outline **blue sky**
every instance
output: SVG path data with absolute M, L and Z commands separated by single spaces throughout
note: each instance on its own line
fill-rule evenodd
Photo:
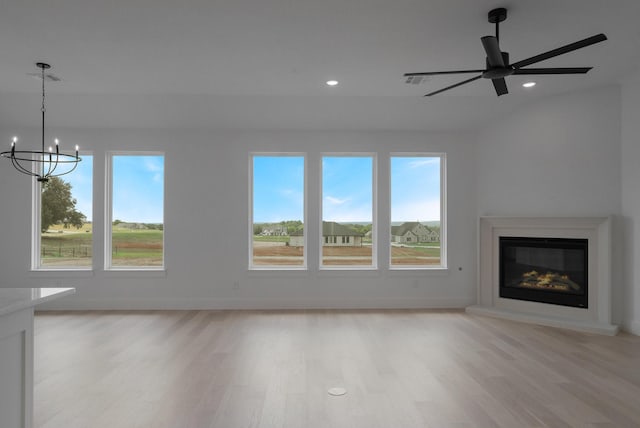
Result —
M 254 192 L 253 219 L 254 223 L 271 222 L 279 222 L 285 220 L 303 220 L 304 210 L 304 158 L 300 156 L 254 156 L 253 180 Z M 370 222 L 372 218 L 372 181 L 373 159 L 369 157 L 334 157 L 328 156 L 323 158 L 322 170 L 323 210 L 323 220 L 342 222 Z M 440 159 L 431 157 L 402 157 L 398 156 L 391 159 L 392 222 L 411 221 L 436 221 L 440 219 Z
M 266 156 L 254 156 L 253 161 L 253 195 L 254 200 L 253 211 L 253 219 L 254 223 L 280 222 L 286 220 L 298 220 L 303 221 L 304 217 L 304 157 L 298 156 L 280 156 L 276 157 Z
M 164 156 L 113 156 L 113 219 L 130 222 L 163 223 Z M 304 156 L 255 156 L 254 161 L 254 222 L 277 222 L 285 220 L 304 220 Z M 325 156 L 322 162 L 323 220 L 342 222 L 370 222 L 372 217 L 372 181 L 373 159 L 369 157 L 339 157 Z M 440 167 L 439 158 L 393 156 L 391 160 L 391 222 L 414 221 L 432 221 L 440 219 Z M 93 156 L 83 156 L 83 160 L 72 174 L 62 177 L 72 185 L 73 197 L 77 199 L 76 208 L 92 220 L 92 182 Z
M 140 156 L 118 155 L 112 157 L 112 219 L 127 222 L 150 223 L 163 223 L 164 172 L 164 156 Z
M 323 157 L 322 166 L 322 186 L 323 196 L 322 205 L 323 221 L 348 222 L 372 222 L 373 202 L 373 157 L 330 157 Z
M 163 223 L 164 156 L 113 156 L 113 220 L 117 219 L 127 222 L 154 223 Z M 72 185 L 72 195 L 77 200 L 76 209 L 86 215 L 88 220 L 92 220 L 92 184 L 93 156 L 82 156 L 82 160 L 74 172 L 61 178 Z
M 430 157 L 398 157 L 391 157 L 391 222 L 420 221 L 440 221 L 440 158 Z

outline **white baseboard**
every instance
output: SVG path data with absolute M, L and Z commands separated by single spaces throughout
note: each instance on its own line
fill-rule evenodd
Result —
M 472 303 L 469 299 L 459 298 L 416 299 L 406 298 L 397 299 L 391 298 L 331 299 L 232 299 L 228 298 L 218 299 L 195 298 L 181 299 L 76 299 L 70 298 L 43 304 L 38 307 L 38 311 L 59 310 L 223 310 L 227 309 L 246 310 L 276 310 L 299 309 L 429 309 L 464 308 Z
M 635 335 L 640 336 L 640 321 L 633 321 L 633 320 L 629 323 L 628 328 L 624 329 L 630 333 Z
M 471 314 L 488 316 L 516 321 L 561 328 L 578 331 L 613 336 L 618 333 L 619 327 L 616 325 L 601 323 L 593 321 L 579 321 L 555 317 L 524 313 L 491 307 L 486 307 L 478 305 L 473 305 L 466 308 L 466 312 Z

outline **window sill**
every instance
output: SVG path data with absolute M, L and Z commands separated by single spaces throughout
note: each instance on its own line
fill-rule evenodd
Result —
M 320 268 L 317 273 L 317 277 L 352 277 L 356 276 L 361 277 L 376 277 L 382 275 L 379 269 L 374 267 L 364 268 L 358 268 L 346 267 L 337 269 Z
M 248 277 L 272 276 L 276 277 L 281 276 L 292 277 L 290 276 L 299 277 L 306 277 L 309 275 L 309 271 L 307 267 L 250 267 L 248 270 Z
M 449 275 L 450 269 L 446 267 L 389 267 L 388 272 L 389 276 L 414 276 L 418 275 L 437 276 L 444 276 Z
M 42 269 L 31 270 L 28 275 L 29 277 L 38 278 L 87 278 L 95 276 L 95 272 L 91 269 L 73 269 L 67 268 L 63 269 L 59 268 L 54 268 L 50 269 L 44 268 L 40 268 Z
M 111 278 L 150 278 L 148 277 L 157 278 L 162 278 L 167 276 L 167 272 L 165 268 L 155 269 L 118 269 L 113 268 L 109 269 L 105 269 L 102 273 L 104 277 Z

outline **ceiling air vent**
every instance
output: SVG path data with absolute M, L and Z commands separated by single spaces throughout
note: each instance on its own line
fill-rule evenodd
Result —
M 422 84 L 420 83 L 425 83 L 430 80 L 430 78 L 426 76 L 407 76 L 405 82 L 406 84 L 417 85 Z
M 61 81 L 61 79 L 53 74 L 47 72 L 44 76 L 45 81 L 52 82 L 57 82 Z M 41 80 L 43 76 L 39 73 L 28 73 L 26 74 L 36 79 Z

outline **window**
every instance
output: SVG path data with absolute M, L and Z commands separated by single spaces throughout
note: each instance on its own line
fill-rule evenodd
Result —
M 106 240 L 105 263 L 107 268 L 124 269 L 156 269 L 164 267 L 164 155 L 155 153 L 143 153 L 139 154 L 113 154 L 108 159 L 110 175 L 110 182 L 106 226 Z
M 93 155 L 81 155 L 82 160 L 73 172 L 62 176 L 50 178 L 48 182 L 40 183 L 34 180 L 36 200 L 35 202 L 33 260 L 32 264 L 34 269 L 92 269 L 93 241 L 92 212 L 93 199 L 92 195 L 93 185 L 92 177 L 93 171 Z
M 446 266 L 444 247 L 445 243 L 444 209 L 444 154 L 425 154 L 423 155 L 392 155 L 390 168 L 391 180 L 391 242 L 390 255 L 392 268 L 422 268 Z
M 283 155 L 251 155 L 251 165 L 252 177 L 250 181 L 252 199 L 250 213 L 250 268 L 305 268 L 306 261 L 304 224 L 305 218 L 305 156 L 284 153 Z
M 374 157 L 370 155 L 366 156 L 341 156 L 327 155 L 322 158 L 322 218 L 321 233 L 324 239 L 321 254 L 321 266 L 334 268 L 339 267 L 357 267 L 370 268 L 374 266 L 375 250 L 373 239 L 374 217 Z

